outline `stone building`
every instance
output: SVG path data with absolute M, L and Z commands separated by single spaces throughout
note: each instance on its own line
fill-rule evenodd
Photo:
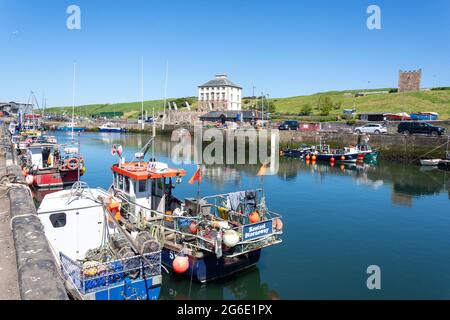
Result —
M 422 70 L 420 69 L 418 70 L 408 71 L 404 71 L 400 70 L 399 73 L 399 78 L 398 91 L 401 92 L 409 92 L 420 91 L 421 83 Z
M 242 88 L 229 80 L 225 74 L 219 74 L 213 79 L 198 87 L 198 106 L 200 111 L 241 111 L 242 92 Z

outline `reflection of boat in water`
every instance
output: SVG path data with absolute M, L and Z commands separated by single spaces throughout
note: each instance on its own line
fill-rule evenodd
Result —
M 205 284 L 195 282 L 191 283 L 181 276 L 177 277 L 164 278 L 164 284 L 161 289 L 161 299 L 182 300 L 186 300 L 190 299 L 195 300 L 277 300 L 282 299 L 275 290 L 271 290 L 266 283 L 262 283 L 260 271 L 257 266 L 236 276 L 229 277 L 225 279 L 217 280 L 216 282 Z

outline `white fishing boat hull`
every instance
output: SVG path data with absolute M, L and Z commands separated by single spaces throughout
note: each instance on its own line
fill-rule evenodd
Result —
M 421 159 L 420 162 L 421 165 L 424 166 L 437 166 L 441 160 L 442 159 Z

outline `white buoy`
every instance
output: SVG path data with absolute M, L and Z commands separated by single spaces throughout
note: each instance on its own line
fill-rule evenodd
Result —
M 31 186 L 33 183 L 34 178 L 33 175 L 27 175 L 25 181 L 26 179 L 26 183 Z
M 232 230 L 225 230 L 223 234 L 223 242 L 226 246 L 231 248 L 232 247 L 236 246 L 239 242 L 239 235 L 236 231 Z

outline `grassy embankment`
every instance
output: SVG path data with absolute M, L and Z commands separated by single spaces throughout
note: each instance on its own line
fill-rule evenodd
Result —
M 359 97 L 353 97 L 356 92 L 364 92 L 364 90 L 349 90 L 347 91 L 335 91 L 319 93 L 311 95 L 285 98 L 276 98 L 270 99 L 275 104 L 276 110 L 272 118 L 277 119 L 294 118 L 308 120 L 326 120 L 327 118 L 331 120 L 342 114 L 343 109 L 349 109 L 356 108 L 357 113 L 374 112 L 423 112 L 430 111 L 440 113 L 440 119 L 450 119 L 450 90 L 422 91 L 423 92 L 403 93 L 376 94 Z M 76 107 L 75 114 L 82 116 L 89 116 L 96 113 L 103 112 L 124 112 L 124 118 L 136 118 L 140 115 L 141 105 L 140 101 L 127 103 L 86 105 Z M 332 110 L 328 117 L 320 117 L 319 112 L 316 107 L 319 97 L 329 96 L 335 102 L 340 102 L 341 106 L 339 110 Z M 151 115 L 154 106 L 156 112 L 161 111 L 163 107 L 163 100 L 144 101 L 144 109 L 148 111 L 148 115 Z M 48 112 L 71 115 L 71 107 L 62 107 L 60 108 L 51 108 L 47 109 Z M 303 106 L 309 104 L 312 108 L 312 114 L 308 117 L 300 117 Z M 250 107 L 253 102 L 251 99 L 243 99 L 243 109 Z M 372 89 L 367 91 L 384 91 L 389 89 Z M 196 101 L 191 104 L 194 109 L 197 105 Z

